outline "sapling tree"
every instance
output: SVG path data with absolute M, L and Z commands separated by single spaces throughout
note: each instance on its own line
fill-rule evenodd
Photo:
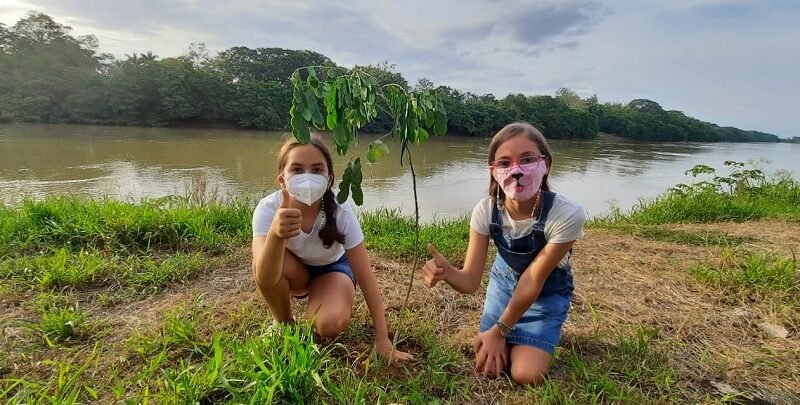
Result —
M 309 143 L 312 129 L 332 132 L 335 154 L 345 156 L 359 146 L 359 130 L 376 118 L 379 108 L 391 117 L 393 124 L 391 131 L 368 144 L 365 158 L 368 163 L 374 163 L 385 156 L 389 150 L 383 139 L 390 136 L 398 140 L 401 148 L 399 160 L 401 166 L 407 163 L 411 171 L 415 213 L 414 261 L 403 306 L 407 304 L 419 258 L 419 205 L 416 182 L 416 176 L 412 156 L 412 146 L 421 144 L 429 139 L 431 133 L 439 137 L 447 131 L 447 117 L 442 98 L 434 90 L 424 89 L 409 91 L 399 85 L 392 83 L 381 86 L 374 77 L 358 67 L 348 70 L 340 67 L 322 66 L 310 66 L 298 69 L 291 76 L 293 95 L 290 111 L 292 135 L 302 143 Z M 357 153 L 352 153 L 340 181 L 337 199 L 341 204 L 351 196 L 356 205 L 362 205 L 364 200 L 362 185 L 363 173 L 361 156 Z

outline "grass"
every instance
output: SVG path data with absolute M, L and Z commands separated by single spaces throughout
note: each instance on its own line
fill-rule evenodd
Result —
M 565 385 L 551 377 L 540 388 L 528 388 L 527 396 L 535 403 L 576 404 L 620 403 L 630 404 L 651 403 L 681 403 L 673 384 L 677 373 L 669 363 L 668 353 L 653 344 L 658 335 L 657 331 L 640 327 L 633 336 L 620 336 L 615 342 L 607 343 L 603 337 L 591 337 L 588 344 L 579 345 L 574 342 L 566 352 L 559 356 L 560 364 L 553 373 L 556 377 L 567 378 L 572 383 Z M 582 348 L 583 345 L 595 352 L 590 352 Z
M 122 251 L 135 252 L 152 250 L 185 251 L 189 249 L 218 252 L 231 243 L 245 243 L 252 237 L 249 228 L 252 212 L 247 201 L 234 201 L 227 203 L 196 204 L 185 198 L 164 198 L 135 202 L 123 202 L 109 199 L 99 200 L 83 200 L 71 197 L 55 197 L 40 201 L 24 200 L 18 208 L 0 207 L 0 256 L 13 254 L 30 253 L 61 247 L 73 250 L 92 249 L 117 252 Z
M 790 306 L 796 310 L 800 310 L 800 278 L 796 259 L 783 257 L 778 253 L 760 253 L 744 252 L 729 248 L 713 261 L 708 261 L 693 267 L 689 271 L 700 281 L 706 283 L 725 291 L 728 297 L 742 299 L 746 301 L 764 301 L 779 302 Z
M 796 262 L 783 251 L 766 250 L 758 232 L 732 234 L 711 229 L 689 230 L 674 223 L 772 218 L 790 229 L 798 216 L 797 183 L 787 179 L 753 184 L 735 191 L 679 188 L 628 213 L 592 220 L 588 230 L 605 238 L 576 243 L 576 284 L 583 301 L 575 304 L 554 365 L 542 387 L 517 387 L 505 378 L 490 381 L 474 374 L 472 344 L 483 297 L 461 296 L 445 288 L 412 290 L 411 309 L 397 308 L 407 283 L 406 265 L 415 253 L 426 257 L 425 244 L 429 242 L 456 264 L 464 259 L 469 230 L 467 218 L 430 222 L 421 227 L 421 250 L 414 252 L 414 220 L 388 208 L 360 214 L 368 250 L 383 264 L 378 275 L 387 306 L 388 323 L 400 349 L 413 352 L 418 360 L 404 365 L 384 364 L 373 356 L 373 328 L 362 298 L 357 299 L 350 328 L 338 339 L 317 339 L 306 322 L 293 326 L 272 326 L 265 303 L 254 293 L 242 254 L 250 243 L 251 206 L 248 202 L 202 203 L 186 198 L 169 198 L 132 203 L 109 200 L 86 201 L 61 197 L 0 208 L 0 303 L 3 309 L 0 348 L 0 402 L 9 403 L 481 403 L 497 402 L 559 404 L 630 403 L 723 403 L 737 399 L 739 394 L 721 394 L 708 387 L 707 380 L 727 382 L 754 399 L 770 389 L 795 399 L 791 384 L 800 380 L 800 372 L 793 361 L 800 351 L 796 338 L 800 297 Z M 764 344 L 746 324 L 726 325 L 715 316 L 743 306 L 764 319 L 775 313 L 791 333 L 788 339 Z M 643 306 L 684 298 L 672 291 L 696 295 L 685 301 L 708 305 L 709 319 L 692 320 L 675 305 L 666 305 L 656 317 L 643 316 Z M 624 280 L 614 278 L 621 270 L 608 262 L 591 273 L 581 271 L 600 260 L 618 260 L 638 275 Z M 615 258 L 603 256 L 611 243 L 625 246 Z M 670 255 L 661 268 L 653 265 L 661 251 Z M 738 353 L 718 346 L 734 340 Z M 594 297 L 618 297 L 609 303 Z
M 20 256 L 9 258 L 0 262 L 0 277 L 21 289 L 45 291 L 74 290 L 111 286 L 120 287 L 127 292 L 135 294 L 157 293 L 170 284 L 184 282 L 190 279 L 197 271 L 201 270 L 213 259 L 199 252 L 166 254 L 158 252 L 145 252 L 139 255 L 121 255 L 94 250 L 81 250 L 76 252 L 66 248 L 57 248 L 49 252 L 44 252 L 35 256 Z
M 747 179 L 715 176 L 712 181 L 700 181 L 689 185 L 680 184 L 653 200 L 643 200 L 628 212 L 616 210 L 606 217 L 594 219 L 593 224 L 609 223 L 654 224 L 733 221 L 738 222 L 766 218 L 778 218 L 791 221 L 800 221 L 800 182 L 790 177 L 785 176 L 772 179 L 764 179 L 762 173 L 755 177 Z
M 110 200 L 84 200 L 68 197 L 55 197 L 40 201 L 25 200 L 16 208 L 0 207 L 0 278 L 18 289 L 46 291 L 66 290 L 84 290 L 112 286 L 127 295 L 155 294 L 173 283 L 184 283 L 200 271 L 214 264 L 222 254 L 249 242 L 251 235 L 249 229 L 251 210 L 245 201 L 200 204 L 184 198 L 162 198 L 135 203 Z
M 44 383 L 32 381 L 22 378 L 13 378 L 0 380 L 0 398 L 4 398 L 7 404 L 42 404 L 46 403 L 57 404 L 74 404 L 98 400 L 98 391 L 85 381 L 84 375 L 94 360 L 95 353 L 93 352 L 89 359 L 75 367 L 72 362 L 61 362 L 47 361 L 48 365 L 58 369 L 53 380 Z
M 390 257 L 399 258 L 409 258 L 414 256 L 414 218 L 401 215 L 400 209 L 378 209 L 374 211 L 362 213 L 359 218 L 361 223 L 368 249 Z M 424 256 L 428 254 L 426 249 L 427 243 L 433 243 L 439 252 L 449 259 L 456 261 L 463 261 L 466 248 L 465 243 L 469 237 L 469 220 L 465 217 L 447 220 L 440 220 L 421 225 L 420 234 L 420 246 L 416 253 Z
M 734 247 L 746 243 L 753 243 L 758 241 L 756 238 L 732 235 L 719 232 L 711 231 L 690 232 L 677 229 L 670 229 L 662 226 L 650 225 L 643 225 L 624 223 L 611 223 L 599 221 L 592 227 L 605 229 L 617 234 L 634 236 L 664 242 L 693 246 L 711 246 Z

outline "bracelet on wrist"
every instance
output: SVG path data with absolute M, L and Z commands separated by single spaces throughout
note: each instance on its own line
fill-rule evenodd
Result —
M 498 328 L 502 337 L 507 337 L 514 329 L 514 328 L 507 325 L 502 321 L 499 317 L 495 324 Z

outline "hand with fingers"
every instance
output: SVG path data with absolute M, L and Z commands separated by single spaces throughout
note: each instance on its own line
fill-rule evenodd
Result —
M 422 275 L 425 285 L 432 289 L 440 280 L 445 280 L 451 271 L 456 271 L 446 258 L 444 258 L 436 249 L 432 243 L 427 245 L 428 252 L 433 257 L 423 265 L 422 271 Z
M 481 374 L 494 378 L 500 376 L 501 372 L 507 368 L 508 364 L 509 350 L 505 339 L 499 332 L 496 326 L 484 332 L 479 333 L 474 345 L 476 356 L 476 371 Z
M 376 343 L 376 350 L 377 354 L 386 360 L 390 363 L 400 362 L 404 362 L 414 360 L 414 356 L 412 354 L 398 350 L 393 346 L 392 342 L 388 338 L 383 340 L 378 340 Z
M 291 197 L 285 188 L 281 190 L 282 199 L 281 204 L 276 212 L 269 231 L 279 238 L 285 240 L 293 237 L 299 235 L 301 228 L 301 223 L 302 219 L 301 212 L 298 208 L 291 207 Z

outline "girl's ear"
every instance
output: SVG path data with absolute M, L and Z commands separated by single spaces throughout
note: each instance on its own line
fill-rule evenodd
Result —
M 283 174 L 279 174 L 277 177 L 277 181 L 279 185 L 280 185 L 282 189 L 285 188 L 286 188 L 286 182 L 284 177 Z

